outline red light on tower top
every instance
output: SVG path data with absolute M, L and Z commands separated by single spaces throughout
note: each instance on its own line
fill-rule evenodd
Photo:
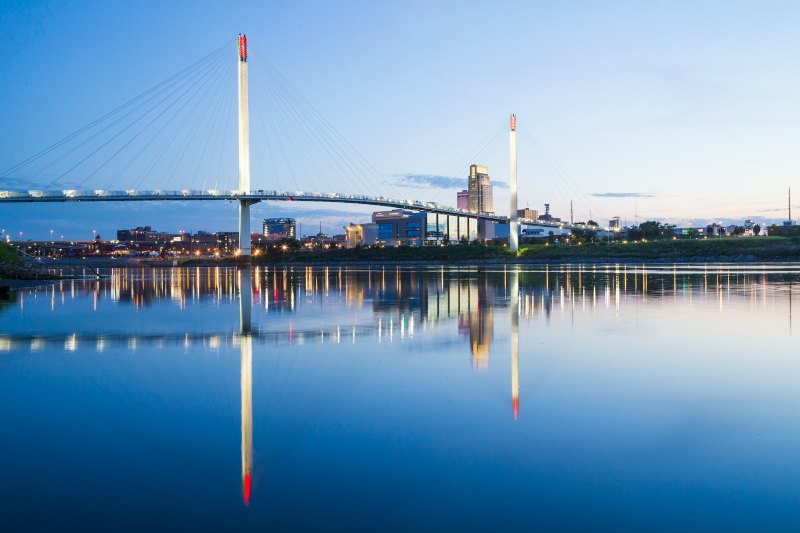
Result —
M 238 44 L 240 61 L 247 62 L 247 42 L 246 35 L 240 33 L 238 39 Z
M 515 114 L 511 114 L 510 119 L 510 127 L 511 131 L 516 131 L 516 116 Z

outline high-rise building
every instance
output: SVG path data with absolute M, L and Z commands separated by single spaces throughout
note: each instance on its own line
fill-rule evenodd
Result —
M 620 229 L 620 217 L 616 216 L 609 220 L 609 228 L 613 230 L 618 229 Z
M 296 222 L 294 218 L 272 218 L 263 220 L 263 234 L 265 238 L 277 240 L 284 238 L 290 238 L 292 239 L 296 237 Z
M 456 205 L 457 209 L 468 211 L 469 209 L 469 190 L 462 190 L 457 193 L 457 203 Z
M 470 166 L 470 174 L 468 180 L 468 197 L 469 201 L 468 210 L 471 212 L 476 212 L 493 213 L 493 209 L 492 190 L 488 173 L 488 166 L 474 164 Z
M 533 209 L 527 208 L 522 209 L 518 209 L 517 213 L 519 218 L 522 218 L 532 220 L 537 220 L 539 216 L 538 210 Z

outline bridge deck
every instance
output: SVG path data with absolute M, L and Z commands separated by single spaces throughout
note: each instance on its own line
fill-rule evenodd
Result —
M 267 201 L 287 201 L 339 203 L 378 206 L 396 209 L 406 209 L 455 216 L 490 220 L 502 223 L 509 223 L 509 217 L 488 213 L 474 213 L 445 206 L 432 202 L 423 202 L 371 196 L 334 193 L 269 191 L 261 190 L 245 192 L 226 190 L 212 190 L 204 191 L 192 190 L 148 191 L 128 190 L 122 191 L 100 190 L 57 190 L 49 191 L 31 190 L 29 191 L 0 191 L 0 203 L 97 202 L 164 201 L 227 201 L 250 200 L 254 202 Z M 559 228 L 570 228 L 568 224 L 526 219 L 520 219 L 520 224 Z

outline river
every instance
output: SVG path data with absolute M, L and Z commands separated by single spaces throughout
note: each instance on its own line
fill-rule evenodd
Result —
M 137 268 L 105 270 L 101 280 L 70 280 L 14 291 L 0 306 L 0 465 L 0 508 L 3 522 L 14 530 L 405 530 L 677 530 L 795 530 L 800 520 L 800 351 L 793 335 L 792 300 L 800 281 L 800 264 L 740 265 L 733 264 L 428 267 Z

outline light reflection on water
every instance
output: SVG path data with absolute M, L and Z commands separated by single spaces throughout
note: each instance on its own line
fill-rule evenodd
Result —
M 253 268 L 247 289 L 256 314 L 252 328 L 255 341 L 272 343 L 341 342 L 342 337 L 375 337 L 392 341 L 396 332 L 401 340 L 421 328 L 435 327 L 441 321 L 457 320 L 459 330 L 468 336 L 476 367 L 486 364 L 493 335 L 494 312 L 509 305 L 512 281 L 519 286 L 520 314 L 524 319 L 585 312 L 620 311 L 622 307 L 669 299 L 682 304 L 717 304 L 722 311 L 729 304 L 741 311 L 744 301 L 750 311 L 780 302 L 785 305 L 788 326 L 794 285 L 800 277 L 800 265 L 721 265 L 706 266 L 690 265 L 659 266 L 631 265 L 556 266 L 533 269 L 521 267 L 412 269 L 408 268 Z M 201 267 L 190 269 L 111 269 L 110 278 L 101 280 L 65 280 L 49 286 L 20 290 L 14 303 L 0 307 L 0 316 L 8 322 L 0 336 L 0 349 L 43 349 L 48 343 L 76 345 L 79 341 L 103 340 L 99 350 L 112 343 L 124 343 L 134 348 L 142 343 L 234 343 L 238 332 L 230 326 L 235 317 L 224 306 L 238 304 L 242 278 L 235 269 Z M 155 306 L 174 317 L 176 312 L 215 312 L 226 327 L 209 327 L 210 318 L 181 328 L 173 327 L 174 320 L 144 324 L 118 320 L 132 309 L 137 313 Z M 75 313 L 75 301 L 91 301 L 90 320 L 69 320 L 62 328 L 44 327 L 35 319 L 47 315 L 41 304 L 46 301 L 52 316 Z M 325 315 L 320 329 L 275 327 L 270 317 L 275 314 L 303 317 Z M 371 312 L 367 321 L 352 320 L 356 312 Z M 103 313 L 98 313 L 98 301 L 107 306 Z M 34 304 L 36 317 L 29 316 Z
M 697 526 L 731 504 L 729 484 L 741 493 L 743 478 L 755 483 L 751 497 L 767 506 L 779 496 L 761 485 L 797 488 L 795 475 L 759 474 L 742 465 L 748 460 L 766 470 L 794 461 L 786 452 L 798 442 L 799 417 L 786 414 L 768 423 L 774 455 L 760 461 L 750 435 L 729 442 L 750 452 L 710 459 L 701 449 L 710 438 L 693 425 L 703 423 L 724 433 L 762 425 L 764 413 L 785 412 L 796 405 L 792 335 L 792 302 L 800 265 L 612 265 L 526 267 L 384 267 L 115 269 L 103 280 L 66 280 L 50 286 L 20 290 L 0 307 L 0 384 L 14 384 L 11 404 L 26 405 L 32 389 L 47 399 L 42 383 L 16 377 L 13 372 L 46 374 L 50 383 L 63 379 L 115 380 L 155 356 L 168 375 L 193 374 L 191 354 L 209 373 L 181 385 L 188 396 L 201 395 L 215 373 L 229 371 L 230 354 L 238 358 L 237 402 L 241 472 L 238 495 L 248 512 L 233 515 L 234 525 L 267 518 L 279 525 L 298 524 L 286 487 L 325 496 L 345 522 L 364 525 L 376 518 L 389 528 L 450 525 L 555 524 L 576 494 L 593 500 L 565 524 L 587 528 L 615 515 L 631 500 L 650 513 L 662 508 L 656 494 L 686 491 L 669 504 L 697 514 L 702 498 L 711 498 L 707 517 L 696 515 Z M 485 478 L 477 484 L 508 485 L 480 509 L 464 509 L 459 481 L 474 490 L 473 469 Z M 123 388 L 129 396 L 113 393 L 116 402 L 152 401 L 147 395 L 165 395 L 160 401 L 182 403 L 167 391 L 155 392 L 141 375 Z M 188 407 L 190 415 L 202 419 L 233 398 L 231 386 Z M 326 492 L 333 486 L 373 503 L 371 512 L 344 512 L 341 501 Z M 230 513 L 230 485 L 223 481 L 213 491 L 204 513 Z M 519 498 L 541 498 L 553 507 L 536 517 L 506 505 Z M 126 455 L 128 476 L 152 476 L 145 454 Z M 46 425 L 53 422 L 49 412 L 34 402 L 25 416 Z M 92 456 L 66 454 L 89 473 L 101 467 Z M 68 389 L 81 403 L 97 394 L 97 384 Z M 357 461 L 363 453 L 379 455 L 367 464 L 382 471 L 379 483 Z M 220 446 L 230 437 L 204 435 L 201 421 L 185 429 Z M 420 512 L 392 520 L 381 514 L 409 505 Z M 727 410 L 742 403 L 739 393 L 755 401 L 744 414 Z M 301 433 L 333 440 L 330 448 L 321 441 L 292 442 Z M 621 524 L 650 525 L 645 514 L 634 513 Z M 303 527 L 332 527 L 317 517 L 305 517 Z M 327 407 L 310 419 L 297 406 Z M 435 492 L 442 501 L 434 514 L 426 500 Z M 88 436 L 100 430 L 85 419 L 80 431 Z M 87 505 L 80 488 L 71 495 L 73 505 Z M 270 405 L 276 379 L 283 396 Z M 20 456 L 11 439 L 1 451 Z M 622 424 L 612 429 L 597 425 L 597 419 Z M 431 478 L 417 470 L 424 465 L 439 473 Z M 372 501 L 372 490 L 384 490 L 387 497 Z M 79 357 L 66 365 L 58 353 Z M 198 494 L 190 494 L 185 505 L 197 505 Z M 368 362 L 392 367 L 363 370 Z M 683 452 L 667 452 L 669 440 Z M 218 425 L 231 426 L 231 412 Z M 395 493 L 414 486 L 418 494 Z M 697 466 L 700 460 L 711 461 L 713 468 Z M 798 503 L 783 493 L 781 503 Z M 410 480 L 404 467 L 422 478 Z M 416 485 L 427 479 L 431 492 Z M 11 496 L 5 480 L 1 496 Z M 218 365 L 207 354 L 224 357 Z M 160 427 L 176 420 L 166 415 Z M 454 443 L 450 431 L 464 439 Z

